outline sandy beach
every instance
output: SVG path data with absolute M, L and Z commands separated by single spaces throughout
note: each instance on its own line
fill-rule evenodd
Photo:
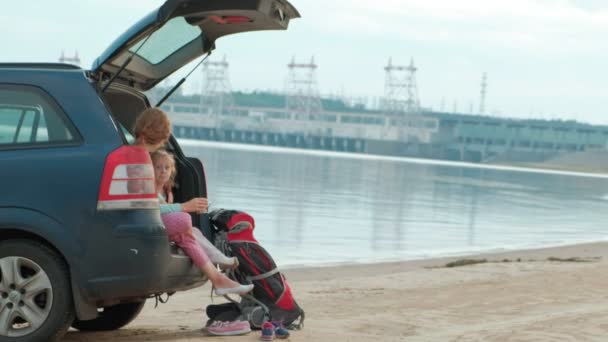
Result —
M 466 258 L 487 262 L 457 267 L 445 267 L 448 263 L 465 258 L 450 258 L 380 264 L 294 269 L 285 271 L 300 304 L 306 311 L 305 328 L 300 331 L 293 331 L 289 341 L 590 341 L 606 341 L 608 334 L 608 242 L 563 247 L 481 255 Z M 177 294 L 168 302 L 155 309 L 153 300 L 148 302 L 142 314 L 130 325 L 118 331 L 103 333 L 82 333 L 71 330 L 63 340 L 72 342 L 118 341 L 259 341 L 259 332 L 254 331 L 248 335 L 236 337 L 214 337 L 206 335 L 201 329 L 206 319 L 203 308 L 210 303 L 210 284 L 201 288 Z M 222 302 L 223 298 L 213 298 L 215 303 Z

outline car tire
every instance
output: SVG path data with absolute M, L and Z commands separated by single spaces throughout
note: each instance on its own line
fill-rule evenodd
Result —
M 142 310 L 145 304 L 145 300 L 141 302 L 125 303 L 107 307 L 100 309 L 98 317 L 96 319 L 83 321 L 75 319 L 71 327 L 81 331 L 110 331 L 119 329 L 125 326 L 135 319 Z
M 15 239 L 11 240 L 0 241 L 0 342 L 59 341 L 74 320 L 74 308 L 68 268 L 64 260 L 53 250 L 44 244 L 30 240 Z

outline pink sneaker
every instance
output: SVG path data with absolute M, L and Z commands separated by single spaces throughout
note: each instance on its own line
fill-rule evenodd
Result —
M 260 339 L 263 341 L 271 341 L 274 339 L 275 335 L 275 329 L 274 325 L 270 322 L 264 322 L 261 328 L 261 334 Z
M 234 321 L 228 322 L 214 321 L 211 325 L 207 327 L 207 332 L 212 335 L 221 336 L 226 336 L 243 335 L 251 332 L 250 324 L 246 321 Z

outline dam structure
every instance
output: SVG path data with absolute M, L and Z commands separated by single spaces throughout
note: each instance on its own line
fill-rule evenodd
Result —
M 236 92 L 231 90 L 228 72 L 229 65 L 225 57 L 221 62 L 206 62 L 203 66 L 203 84 L 200 95 L 175 95 L 161 107 L 170 115 L 176 137 L 181 138 L 299 148 L 486 163 L 541 162 L 561 155 L 590 151 L 606 151 L 608 144 L 608 126 L 594 125 L 574 121 L 558 120 L 520 119 L 430 110 L 420 105 L 416 83 L 416 68 L 412 59 L 409 65 L 401 66 L 389 61 L 385 69 L 385 93 L 373 110 L 363 101 L 352 101 L 342 98 L 320 97 L 316 77 L 318 66 L 313 57 L 306 63 L 293 58 L 288 65 L 288 75 L 284 92 Z M 487 74 L 482 75 L 480 112 L 484 111 L 487 92 Z
M 398 115 L 372 111 L 328 111 L 302 116 L 281 108 L 233 105 L 221 113 L 214 113 L 207 107 L 192 103 L 168 102 L 161 107 L 170 114 L 176 137 L 182 138 L 338 151 L 476 162 L 490 162 L 504 160 L 532 162 L 542 161 L 560 154 L 588 151 L 606 150 L 608 142 L 608 126 L 599 126 L 570 121 L 527 120 L 499 118 L 483 116 L 425 111 L 416 114 Z

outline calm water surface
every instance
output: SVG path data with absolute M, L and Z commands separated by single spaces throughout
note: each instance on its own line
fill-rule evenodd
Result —
M 211 207 L 243 210 L 253 215 L 256 221 L 256 237 L 271 253 L 279 265 L 303 265 L 416 259 L 447 255 L 461 255 L 484 251 L 535 247 L 603 240 L 608 236 L 608 178 L 560 172 L 533 172 L 504 168 L 474 167 L 466 164 L 283 149 L 183 140 L 182 146 L 187 155 L 200 158 L 205 165 Z

